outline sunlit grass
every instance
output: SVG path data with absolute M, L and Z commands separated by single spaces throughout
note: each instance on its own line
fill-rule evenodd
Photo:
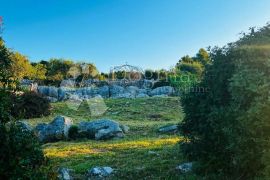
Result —
M 73 155 L 85 155 L 94 154 L 107 153 L 116 151 L 121 150 L 130 149 L 157 148 L 168 145 L 174 145 L 178 143 L 178 142 L 182 140 L 182 138 L 176 137 L 170 137 L 172 138 L 160 139 L 150 139 L 138 140 L 130 141 L 112 142 L 114 141 L 106 142 L 91 141 L 79 142 L 65 142 L 53 143 L 44 145 L 44 152 L 46 156 L 50 158 L 53 157 L 69 157 Z
M 34 118 L 29 120 L 29 124 L 35 125 L 41 122 L 50 122 L 55 116 L 59 115 L 63 115 L 72 118 L 75 124 L 83 120 L 88 121 L 95 119 L 106 118 L 110 118 L 119 121 L 128 121 L 132 124 L 136 123 L 140 124 L 136 121 L 140 121 L 140 123 L 162 122 L 167 123 L 173 123 L 181 121 L 183 117 L 183 113 L 180 104 L 180 99 L 177 97 L 170 97 L 166 98 L 150 98 L 142 99 L 144 98 L 132 99 L 104 99 L 104 102 L 107 108 L 107 109 L 102 115 L 96 116 L 91 115 L 91 111 L 84 102 L 77 110 L 70 108 L 69 107 L 66 102 L 62 102 L 52 103 L 52 113 L 50 116 L 39 118 Z
M 51 166 L 56 170 L 60 167 L 64 167 L 74 169 L 75 173 L 75 179 L 83 179 L 86 171 L 92 167 L 99 166 L 109 166 L 115 169 L 115 175 L 111 179 L 186 179 L 196 179 L 191 175 L 184 176 L 175 170 L 175 167 L 184 161 L 180 153 L 179 144 L 183 139 L 177 134 L 158 134 L 158 128 L 165 125 L 173 124 L 177 124 L 182 120 L 184 115 L 181 108 L 179 97 L 171 97 L 167 98 L 149 98 L 127 99 L 105 99 L 105 103 L 107 107 L 107 111 L 103 114 L 99 116 L 91 116 L 91 112 L 87 106 L 83 105 L 77 110 L 70 109 L 64 102 L 52 103 L 53 110 L 51 115 L 47 117 L 31 119 L 29 121 L 32 126 L 42 122 L 51 122 L 54 117 L 58 115 L 63 115 L 72 118 L 75 124 L 81 121 L 91 121 L 95 119 L 106 118 L 110 118 L 131 128 L 124 138 L 115 140 L 99 141 L 84 139 L 73 141 L 65 141 L 43 144 L 44 153 L 49 160 Z M 148 153 L 151 151 L 155 153 Z
M 47 144 L 43 146 L 45 154 L 51 161 L 51 162 L 56 168 L 60 166 L 67 167 L 75 170 L 76 175 L 78 179 L 82 178 L 85 172 L 90 168 L 96 166 L 110 166 L 116 170 L 115 176 L 111 179 L 139 179 L 143 178 L 148 179 L 158 178 L 167 179 L 182 179 L 181 175 L 174 169 L 182 160 L 181 154 L 179 152 L 179 144 L 183 139 L 176 136 L 170 136 L 172 137 L 161 138 L 147 138 L 131 140 L 125 140 L 95 141 L 94 140 L 78 142 L 59 142 Z M 150 151 L 155 153 L 153 154 L 149 153 Z

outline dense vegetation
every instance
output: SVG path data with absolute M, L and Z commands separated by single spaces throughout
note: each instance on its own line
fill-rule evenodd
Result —
M 269 134 L 269 121 L 270 103 L 269 99 L 270 79 L 269 73 L 270 65 L 270 34 L 269 25 L 255 32 L 253 28 L 251 33 L 243 36 L 240 40 L 223 48 L 213 48 L 210 54 L 210 59 L 214 63 L 206 68 L 204 77 L 198 86 L 207 87 L 211 90 L 207 93 L 187 93 L 182 99 L 184 110 L 186 115 L 181 125 L 182 132 L 186 139 L 186 143 L 182 144 L 181 148 L 185 156 L 190 160 L 196 162 L 196 173 L 203 176 L 208 179 L 245 179 L 264 178 L 269 177 Z
M 18 119 L 29 118 L 33 118 L 37 117 L 46 116 L 50 114 L 50 105 L 49 100 L 44 97 L 41 95 L 35 92 L 26 92 L 21 95 L 13 95 L 13 99 L 12 97 L 13 103 L 12 101 L 13 105 L 11 112 L 11 115 L 16 118 Z
M 13 63 L 12 58 L 13 54 L 6 48 L 4 43 L 2 39 L 0 38 L 0 81 L 1 86 L 0 91 L 0 158 L 0 179 L 30 179 L 33 177 L 37 176 L 41 178 L 45 178 L 45 174 L 39 169 L 44 162 L 44 157 L 43 152 L 39 143 L 36 138 L 31 131 L 28 131 L 26 127 L 22 124 L 17 122 L 12 115 L 13 101 L 12 99 L 14 91 L 16 91 L 16 76 L 17 74 L 13 74 L 13 71 L 8 71 L 13 67 Z

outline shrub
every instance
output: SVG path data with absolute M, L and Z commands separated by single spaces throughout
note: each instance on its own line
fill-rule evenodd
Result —
M 12 123 L 13 118 L 11 115 L 12 98 L 13 96 L 10 92 L 2 90 L 0 92 L 0 112 L 1 116 L 0 127 L 0 179 L 31 179 L 37 175 L 41 180 L 45 174 L 40 170 L 40 166 L 44 163 L 44 158 L 42 150 L 40 145 L 36 138 L 31 131 L 27 131 L 17 124 Z
M 269 100 L 270 78 L 269 74 L 270 64 L 270 50 L 269 45 L 270 41 L 264 42 L 261 36 L 265 35 L 269 38 L 270 32 L 269 28 L 266 28 L 261 31 L 246 37 L 242 40 L 225 48 L 216 48 L 211 51 L 211 58 L 214 63 L 206 68 L 206 73 L 199 86 L 207 87 L 211 90 L 207 93 L 188 93 L 183 96 L 182 101 L 183 107 L 186 115 L 180 127 L 182 134 L 186 137 L 187 141 L 182 144 L 182 150 L 185 156 L 191 161 L 196 161 L 196 167 L 195 172 L 207 179 L 252 179 L 259 178 L 268 179 L 270 166 L 269 155 L 270 144 L 269 139 L 270 135 L 269 130 L 270 103 Z M 257 42 L 256 35 L 261 41 Z M 242 42 L 249 42 L 248 46 L 244 43 Z M 251 43 L 256 41 L 256 45 Z
M 9 50 L 5 46 L 0 35 L 0 60 L 1 58 L 0 67 L 0 179 L 46 179 L 43 172 L 39 169 L 44 162 L 44 158 L 42 150 L 40 145 L 33 133 L 23 128 L 18 124 L 16 125 L 11 121 L 14 120 L 12 116 L 12 112 L 19 111 L 14 105 L 13 97 L 16 97 L 10 92 L 14 92 L 17 89 L 12 86 L 18 84 L 13 81 L 17 78 L 13 76 L 9 70 L 11 64 L 11 60 L 9 54 Z
M 37 176 L 41 178 L 45 175 L 39 169 L 41 165 L 45 162 L 44 156 L 40 145 L 36 138 L 31 131 L 27 131 L 18 126 L 13 123 L 10 123 L 8 128 L 2 124 L 0 124 L 1 131 L 0 132 L 0 174 L 0 179 L 30 179 Z
M 182 62 L 179 68 L 180 71 L 184 72 L 188 72 L 193 74 L 197 74 L 198 76 L 202 76 L 201 75 L 203 72 L 203 65 L 201 63 L 197 62 Z
M 74 139 L 73 140 L 78 138 L 79 136 L 78 130 L 78 126 L 74 125 L 72 125 L 69 129 L 68 134 L 68 136 L 70 139 Z
M 10 116 L 12 104 L 11 96 L 11 93 L 8 92 L 3 90 L 4 89 L 0 89 L 0 123 L 5 123 L 11 120 L 11 114 Z
M 50 104 L 48 100 L 42 96 L 34 92 L 27 92 L 23 94 L 23 95 L 15 97 L 14 101 L 14 105 L 12 110 L 12 114 L 14 117 L 21 118 L 37 118 L 43 116 L 49 115 L 50 113 Z

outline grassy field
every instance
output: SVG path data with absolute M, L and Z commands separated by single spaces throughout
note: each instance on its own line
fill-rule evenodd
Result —
M 108 110 L 103 114 L 99 116 L 92 116 L 90 110 L 86 104 L 81 105 L 78 110 L 70 109 L 66 102 L 52 103 L 52 115 L 42 118 L 30 119 L 29 122 L 33 125 L 43 122 L 50 122 L 57 115 L 63 115 L 72 118 L 75 124 L 81 121 L 89 121 L 102 118 L 109 118 L 130 127 L 130 129 L 123 139 L 102 141 L 88 140 L 66 141 L 44 144 L 43 147 L 45 155 L 49 158 L 51 165 L 56 169 L 59 167 L 65 167 L 73 169 L 75 178 L 81 179 L 87 170 L 95 166 L 109 166 L 115 169 L 115 174 L 109 179 L 195 179 L 190 175 L 183 175 L 176 171 L 175 167 L 184 161 L 180 154 L 179 145 L 181 138 L 178 134 L 161 134 L 157 132 L 158 128 L 165 125 L 173 124 L 177 124 L 182 120 L 183 116 L 179 99 L 175 97 L 168 98 L 154 98 L 122 99 L 106 99 L 104 102 Z

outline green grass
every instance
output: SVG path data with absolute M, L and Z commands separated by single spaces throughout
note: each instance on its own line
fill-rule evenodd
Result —
M 101 118 L 110 118 L 122 124 L 129 126 L 130 130 L 123 139 L 103 141 L 88 140 L 66 141 L 44 144 L 43 147 L 45 155 L 49 158 L 51 166 L 56 170 L 59 166 L 70 168 L 75 170 L 74 174 L 75 178 L 80 179 L 84 176 L 85 172 L 92 167 L 97 166 L 110 166 L 116 170 L 111 179 L 196 179 L 191 175 L 185 175 L 181 174 L 175 170 L 176 166 L 183 162 L 179 148 L 179 142 L 183 139 L 177 134 L 159 134 L 157 131 L 159 127 L 170 124 L 177 124 L 182 120 L 183 116 L 179 99 L 175 97 L 167 98 L 150 98 L 128 99 L 105 99 L 105 103 L 108 109 L 105 113 L 99 116 L 92 116 L 87 104 L 81 105 L 78 110 L 74 110 L 70 109 L 65 102 L 55 103 L 52 104 L 52 115 L 46 117 L 31 119 L 29 120 L 30 124 L 35 125 L 42 122 L 49 122 L 57 115 L 63 115 L 72 118 L 75 124 L 83 120 L 88 121 Z M 152 150 L 156 153 L 151 153 Z

